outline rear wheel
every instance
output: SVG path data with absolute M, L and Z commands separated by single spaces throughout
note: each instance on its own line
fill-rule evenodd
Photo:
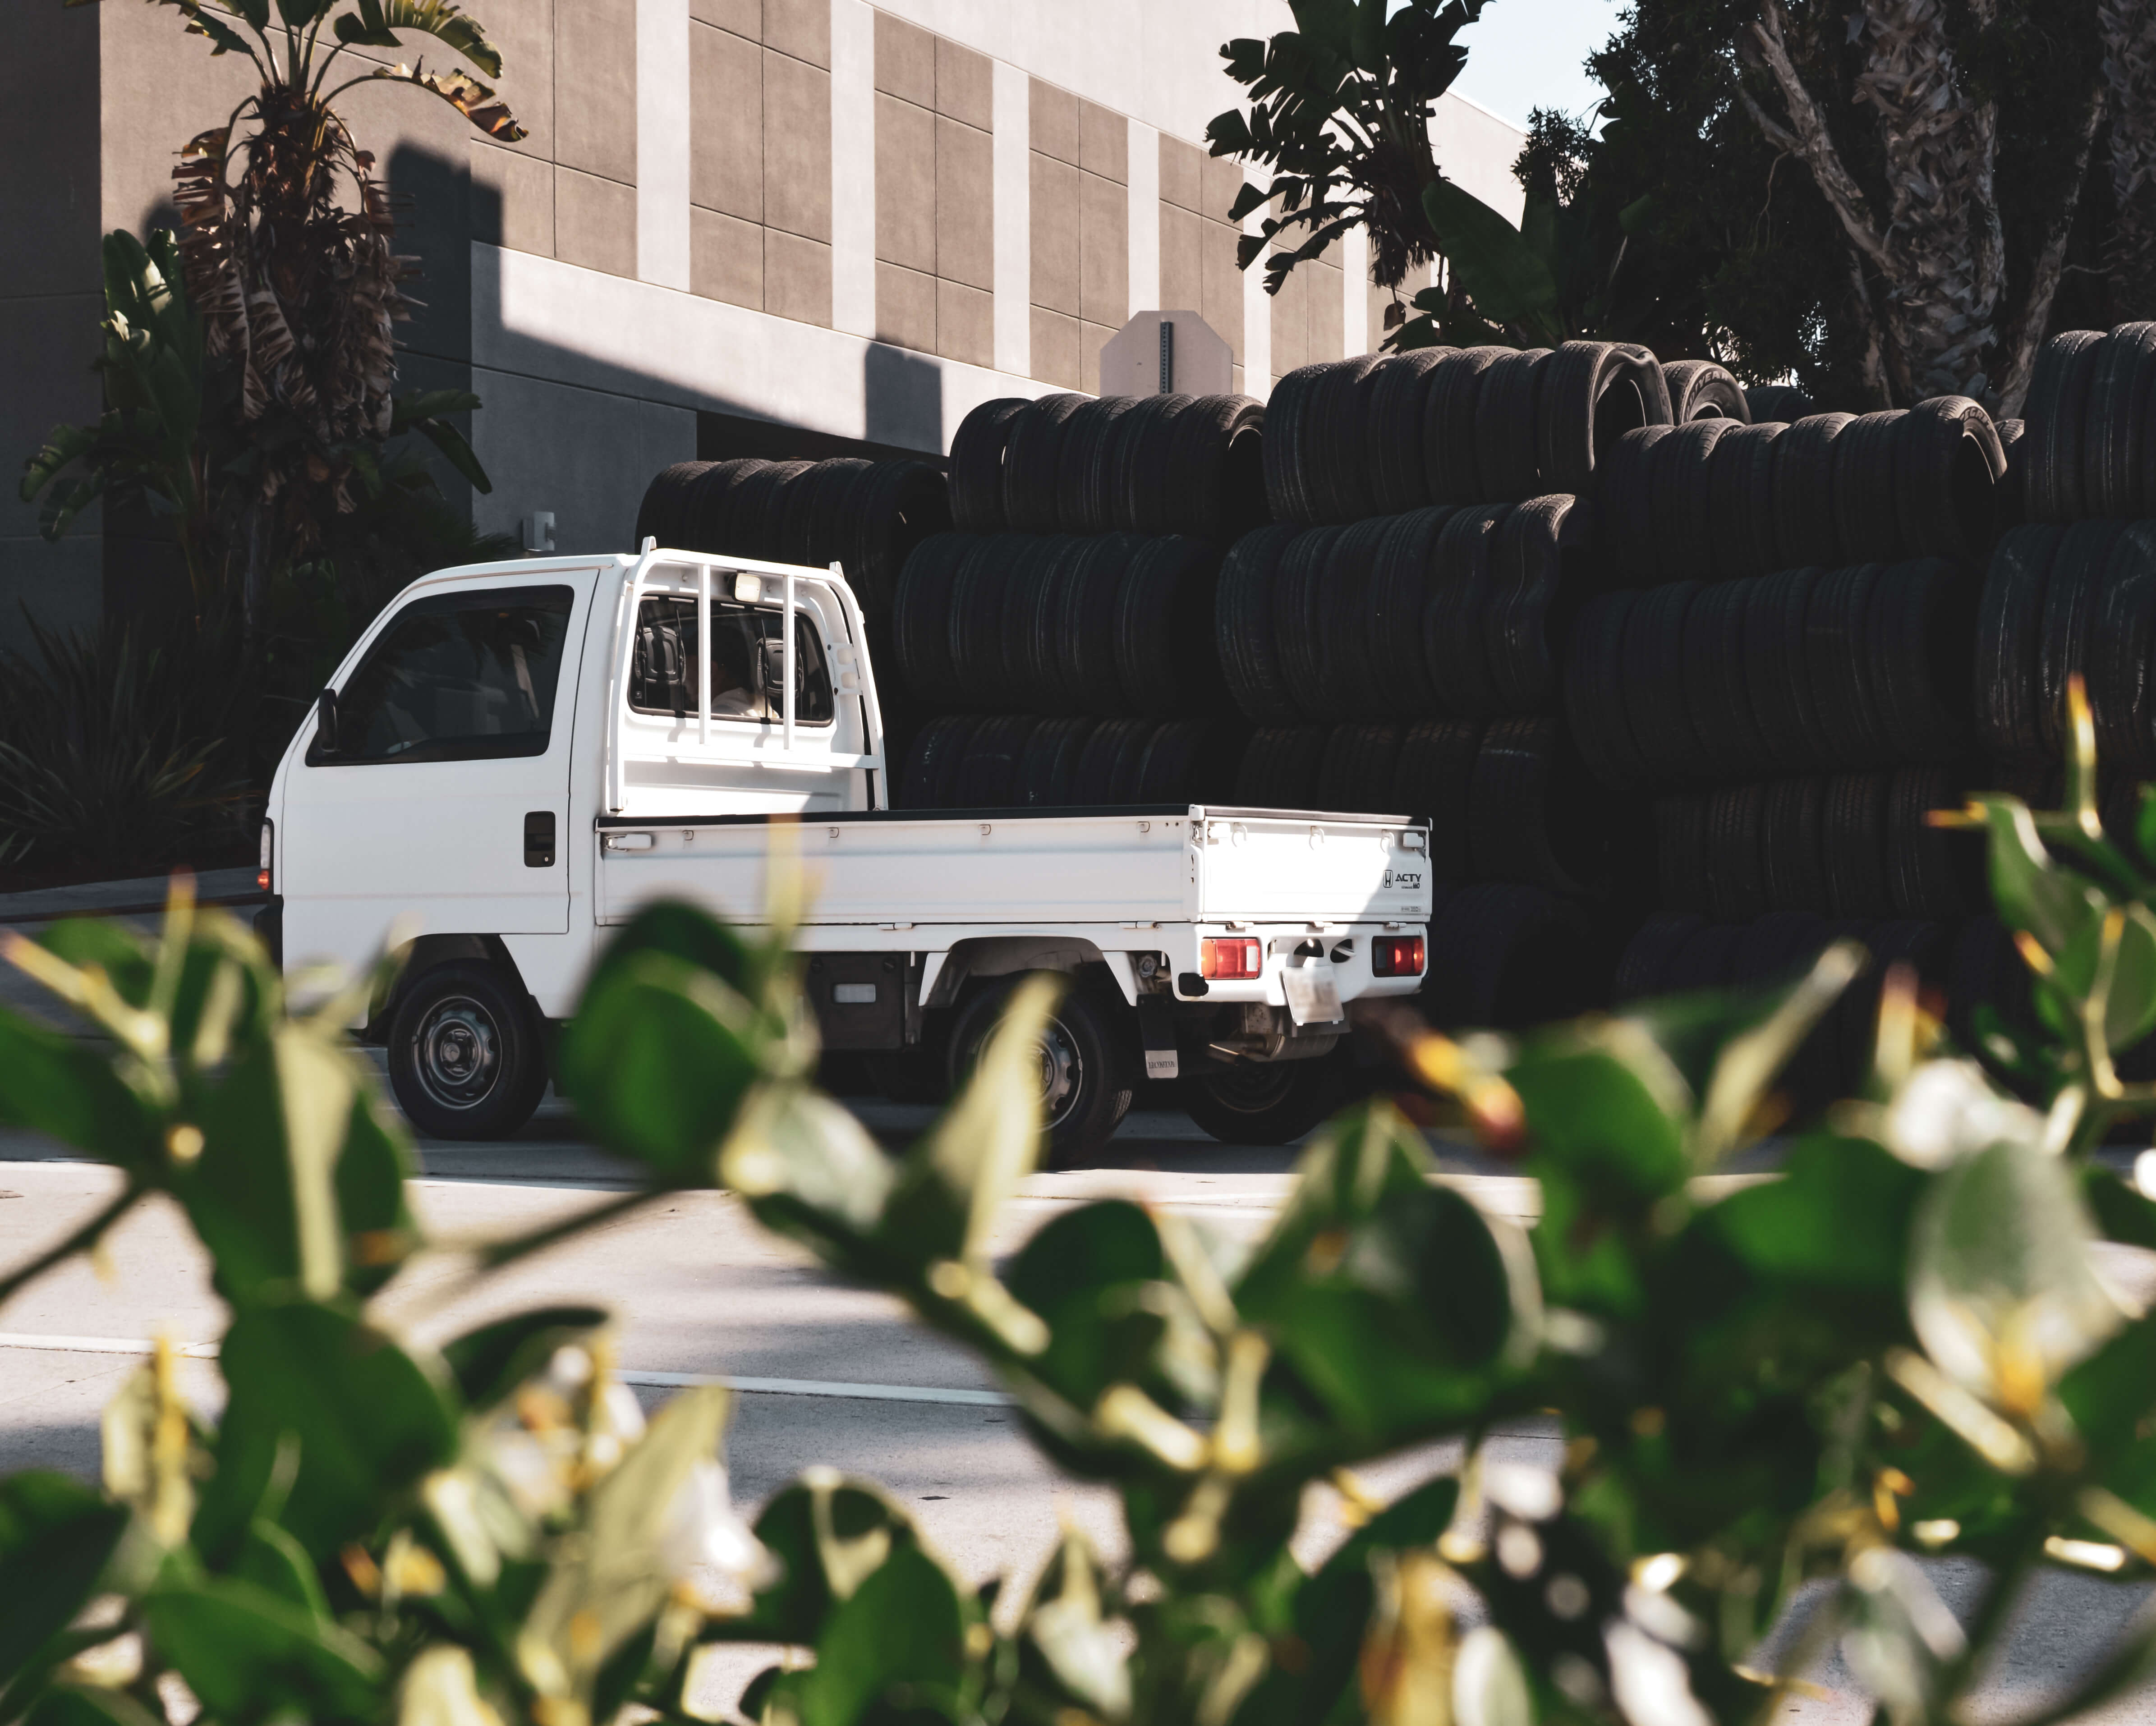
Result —
M 409 986 L 393 1017 L 388 1047 L 389 1078 L 398 1104 L 422 1134 L 449 1140 L 484 1140 L 506 1136 L 528 1121 L 545 1093 L 547 1069 L 541 1022 L 527 996 L 495 965 L 461 960 L 430 970 Z
M 1181 1082 L 1183 1108 L 1194 1123 L 1209 1135 L 1224 1144 L 1272 1145 L 1287 1144 L 1303 1136 L 1329 1115 L 1345 1097 L 1338 1060 L 1331 1057 L 1271 1062 L 1206 1060 L 1199 1070 L 1186 1073 Z
M 1100 1150 L 1129 1111 L 1133 1096 L 1130 1068 L 1109 1012 L 1081 986 L 1073 986 L 1058 1001 L 1044 1028 L 1038 1052 L 1048 1165 L 1067 1167 Z M 1018 981 L 1015 978 L 979 993 L 961 1010 L 951 1037 L 949 1070 L 954 1093 L 963 1085 L 998 1024 Z

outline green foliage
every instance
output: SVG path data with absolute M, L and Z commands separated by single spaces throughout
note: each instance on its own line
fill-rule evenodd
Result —
M 2047 1088 L 2032 1109 L 1944 1042 L 1905 976 L 1887 981 L 1870 1081 L 1762 1176 L 1729 1177 L 1725 1158 L 1779 1111 L 1777 1075 L 1861 960 L 1838 947 L 1787 986 L 1641 1007 L 1506 1040 L 1409 1035 L 1402 1063 L 1523 1144 L 1543 1216 L 1522 1233 L 1437 1176 L 1422 1139 L 1385 1098 L 1349 1110 L 1310 1145 L 1293 1197 L 1247 1249 L 1180 1216 L 1111 1199 L 1066 1210 L 1000 1261 L 990 1231 L 1039 1149 L 1035 1041 L 1052 990 L 1024 986 L 956 1107 L 896 1158 L 807 1084 L 813 1050 L 778 914 L 757 945 L 681 906 L 649 911 L 601 959 L 562 1051 L 564 1082 L 601 1141 L 645 1170 L 640 1189 L 481 1255 L 500 1264 L 669 1191 L 721 1183 L 844 1276 L 890 1291 L 993 1366 L 1031 1437 L 1067 1475 L 1104 1483 L 1120 1501 L 1128 1555 L 1109 1564 L 1070 1530 L 1023 1601 L 967 1589 L 875 1485 L 810 1467 L 744 1526 L 726 1503 L 721 1391 L 686 1393 L 644 1430 L 590 1309 L 536 1309 L 429 1350 L 387 1336 L 369 1303 L 427 1248 L 401 1197 L 408 1154 L 341 1036 L 350 1000 L 294 1017 L 275 975 L 229 922 L 177 902 L 159 940 L 79 924 L 8 950 L 110 1041 L 107 1055 L 0 1015 L 0 1112 L 120 1168 L 116 1204 L 3 1285 L 90 1247 L 142 1193 L 169 1192 L 203 1237 L 234 1316 L 220 1356 L 228 1396 L 214 1428 L 185 1408 L 161 1357 L 107 1411 L 105 1490 L 35 1473 L 0 1483 L 0 1721 L 150 1726 L 157 1673 L 178 1673 L 215 1718 L 598 1723 L 630 1703 L 677 1722 L 697 1700 L 699 1651 L 734 1642 L 788 1647 L 739 1705 L 760 1726 L 1199 1722 L 1214 1726 L 1753 1721 L 1785 1682 L 1749 1663 L 1801 1586 L 1827 1583 L 1788 1672 L 1833 1640 L 1898 1722 L 1959 1721 L 2023 1585 L 2055 1563 L 2142 1575 L 2156 1555 L 2156 1319 L 2126 1310 L 2097 1273 L 2100 1241 L 2156 1242 L 2156 1206 L 2088 1156 L 2106 1124 L 2156 1101 L 2111 1072 L 2108 1040 L 2146 1028 L 2156 972 L 2123 956 L 2156 892 L 2140 848 L 2103 835 L 2083 736 L 2065 812 L 1985 797 L 1997 896 L 2050 990 L 2051 1032 L 1984 1057 Z M 1379 1507 L 1350 1472 L 1357 1463 L 1457 1436 L 1466 1460 Z M 2138 1620 L 2060 1707 L 2092 1707 L 2156 1668 L 2156 1634 Z M 1494 1427 L 1554 1410 L 1565 1449 L 1554 1478 L 1483 1452 Z M 1961 1636 L 1917 1559 L 1946 1551 L 1983 1560 L 1992 1579 Z M 1291 1549 L 1309 1489 L 1329 1483 L 1359 1525 L 1312 1570 Z M 141 1667 L 116 1679 L 110 1645 L 132 1632 Z M 1487 1621 L 1462 1630 L 1463 1589 Z

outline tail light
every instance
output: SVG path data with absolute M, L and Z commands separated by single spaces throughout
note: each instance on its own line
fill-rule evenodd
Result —
M 1421 935 L 1381 936 L 1371 945 L 1373 972 L 1378 976 L 1421 976 L 1425 964 L 1424 939 Z
M 1250 979 L 1260 976 L 1263 971 L 1260 944 L 1255 938 L 1203 938 L 1200 945 L 1200 972 L 1204 978 L 1224 980 Z
M 260 826 L 257 887 L 259 890 L 266 893 L 271 890 L 274 851 L 274 824 L 266 821 Z

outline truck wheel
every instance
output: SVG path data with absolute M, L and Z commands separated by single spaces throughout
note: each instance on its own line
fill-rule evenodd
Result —
M 1049 1167 L 1068 1167 L 1099 1150 L 1110 1139 L 1131 1106 L 1133 1093 L 1129 1069 L 1108 1012 L 1082 989 L 1073 987 L 1060 1000 L 1044 1031 L 1040 1048 L 1042 1095 L 1047 1136 L 1044 1160 Z M 952 1030 L 949 1068 L 954 1095 L 969 1075 L 988 1037 L 996 1027 L 1018 981 L 1014 979 L 978 994 L 961 1010 Z
M 388 1048 L 389 1077 L 397 1101 L 416 1129 L 424 1135 L 456 1140 L 498 1139 L 514 1132 L 531 1118 L 545 1092 L 547 1068 L 540 1022 L 529 999 L 495 965 L 460 960 L 428 971 L 407 990 L 392 1019 Z
M 1207 1059 L 1199 1071 L 1187 1073 L 1180 1082 L 1182 1108 L 1201 1129 L 1219 1142 L 1247 1145 L 1278 1145 L 1298 1140 L 1327 1118 L 1344 1099 L 1337 1062 L 1330 1057 L 1275 1062 L 1238 1061 L 1229 1063 Z

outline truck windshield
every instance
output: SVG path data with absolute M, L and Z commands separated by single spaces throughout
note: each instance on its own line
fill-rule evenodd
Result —
M 573 590 L 565 585 L 439 593 L 416 599 L 399 611 L 338 694 L 336 750 L 310 745 L 308 765 L 469 761 L 544 755 L 547 749 Z
M 775 723 L 783 719 L 782 617 L 778 610 L 716 601 L 711 607 L 711 714 L 713 717 Z M 690 718 L 696 711 L 698 635 L 696 603 L 693 599 L 650 596 L 640 602 L 629 699 L 633 710 Z M 805 725 L 829 724 L 834 714 L 831 684 L 819 630 L 806 612 L 797 612 L 795 634 L 796 722 Z

